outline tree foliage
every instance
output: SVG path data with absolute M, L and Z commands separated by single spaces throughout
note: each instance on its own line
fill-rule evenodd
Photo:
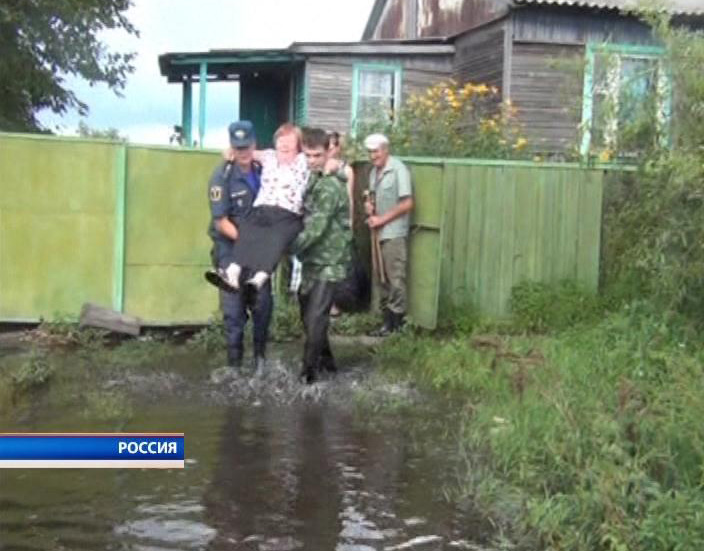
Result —
M 116 128 L 112 127 L 105 129 L 99 129 L 91 128 L 85 121 L 80 120 L 77 129 L 78 136 L 85 138 L 89 138 L 102 139 L 114 141 L 127 141 L 126 137 L 122 136 Z
M 137 31 L 124 15 L 132 0 L 0 0 L 0 130 L 19 131 L 42 130 L 36 114 L 44 108 L 60 114 L 75 108 L 82 116 L 88 112 L 88 106 L 67 86 L 66 77 L 73 76 L 81 77 L 91 84 L 104 83 L 118 94 L 124 87 L 127 75 L 133 71 L 132 61 L 136 53 L 112 53 L 100 37 L 101 32 L 110 29 L 118 29 L 137 35 Z

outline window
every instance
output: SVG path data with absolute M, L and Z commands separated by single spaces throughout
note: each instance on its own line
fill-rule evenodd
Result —
M 387 117 L 393 117 L 393 113 L 400 107 L 401 97 L 401 68 L 396 66 L 378 65 L 355 65 L 353 73 L 352 115 L 352 129 L 361 123 L 371 123 Z
M 654 47 L 607 45 L 588 45 L 584 80 L 581 153 L 584 158 L 596 153 L 604 160 L 609 160 L 616 152 L 623 157 L 635 157 L 647 146 L 647 142 L 655 137 L 663 143 L 667 143 L 671 101 L 670 79 L 663 60 L 663 49 Z

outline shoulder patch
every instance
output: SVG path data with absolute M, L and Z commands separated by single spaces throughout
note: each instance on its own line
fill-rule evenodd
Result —
M 209 196 L 210 194 L 210 200 L 213 202 L 217 202 L 221 200 L 222 196 L 222 187 L 220 186 L 212 186 L 210 189 Z

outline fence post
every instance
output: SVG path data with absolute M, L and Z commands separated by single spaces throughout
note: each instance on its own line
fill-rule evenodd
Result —
M 127 144 L 119 144 L 116 149 L 115 168 L 115 223 L 113 269 L 113 278 L 112 309 L 118 312 L 123 312 L 124 304 L 124 279 L 125 257 L 125 224 L 127 164 Z

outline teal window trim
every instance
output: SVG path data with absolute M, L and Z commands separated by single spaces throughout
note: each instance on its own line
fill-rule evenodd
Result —
M 182 145 L 189 147 L 192 147 L 192 84 L 189 76 L 188 79 L 183 82 L 182 101 Z
M 306 59 L 302 56 L 296 55 L 259 55 L 225 56 L 221 57 L 217 56 L 212 56 L 186 57 L 177 59 L 173 59 L 168 62 L 173 66 L 196 65 L 201 65 L 204 63 L 211 65 L 216 64 L 253 63 L 262 63 L 264 64 L 268 62 L 275 63 L 299 61 Z
M 350 119 L 350 134 L 355 136 L 357 121 L 357 112 L 359 105 L 359 85 L 360 75 L 362 71 L 373 71 L 394 72 L 394 110 L 400 109 L 403 99 L 402 87 L 403 81 L 403 66 L 399 63 L 353 63 L 352 92 Z
M 594 101 L 593 95 L 594 89 L 594 75 L 596 58 L 596 54 L 607 53 L 628 57 L 634 57 L 664 60 L 666 51 L 663 47 L 627 44 L 609 43 L 589 43 L 586 47 L 586 53 L 582 105 L 582 118 L 581 122 L 582 140 L 580 147 L 580 154 L 583 161 L 587 161 L 591 148 Z M 659 86 L 662 99 L 661 115 L 664 129 L 661 140 L 664 145 L 670 143 L 669 125 L 671 120 L 672 104 L 671 72 L 669 68 L 665 68 L 663 72 L 667 76 Z
M 199 122 L 198 126 L 199 136 L 199 148 L 203 150 L 203 145 L 206 128 L 206 99 L 207 77 L 207 69 L 208 65 L 206 61 L 200 64 L 199 85 Z
M 302 70 L 303 75 L 302 82 L 302 87 L 303 102 L 301 118 L 302 122 L 304 125 L 308 123 L 309 105 L 309 72 L 306 65 Z

